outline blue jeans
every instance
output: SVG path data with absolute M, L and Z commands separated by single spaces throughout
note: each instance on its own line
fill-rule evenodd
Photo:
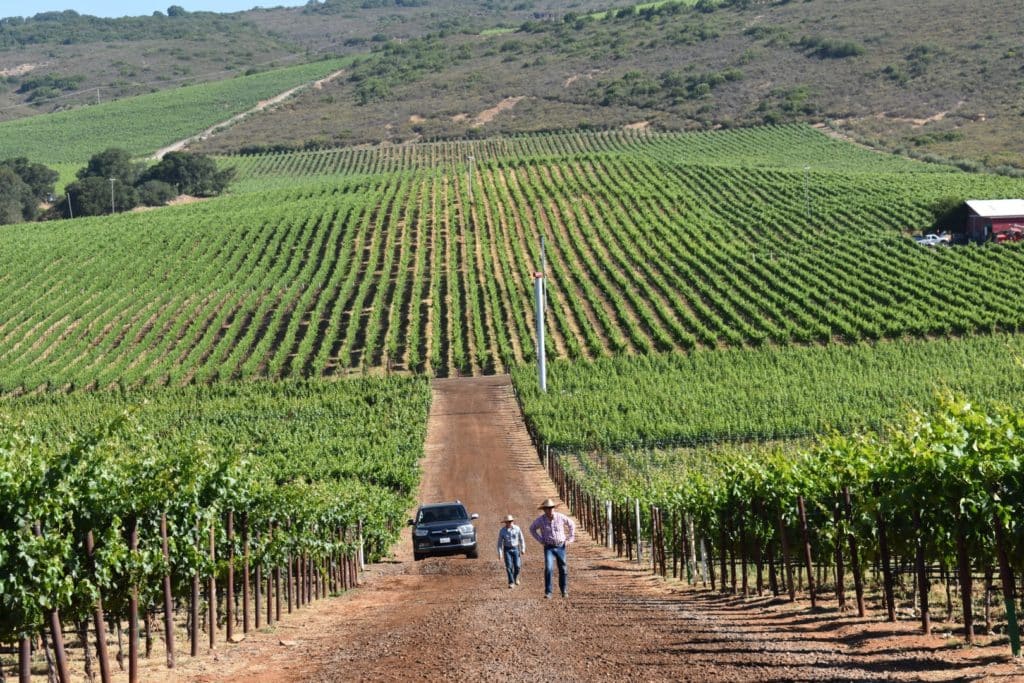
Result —
M 545 560 L 545 594 L 551 594 L 552 590 L 552 580 L 553 566 L 557 561 L 559 576 L 559 585 L 560 591 L 564 594 L 567 590 L 567 576 L 566 549 L 564 545 L 561 546 L 544 546 Z
M 513 584 L 517 579 L 519 575 L 521 566 L 520 552 L 518 548 L 513 549 L 505 549 L 503 552 L 505 567 L 507 574 L 509 584 Z

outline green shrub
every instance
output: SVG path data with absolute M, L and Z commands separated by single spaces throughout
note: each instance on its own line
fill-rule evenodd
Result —
M 818 37 L 804 37 L 798 42 L 798 46 L 806 51 L 812 56 L 822 59 L 839 59 L 857 56 L 865 54 L 865 48 L 859 44 L 852 41 L 845 41 L 833 39 L 825 39 Z
M 958 196 L 949 196 L 937 200 L 928 207 L 933 216 L 933 221 L 930 227 L 934 230 L 943 230 L 960 231 L 966 226 L 967 208 L 963 198 Z
M 186 152 L 170 152 L 158 163 L 147 170 L 140 180 L 145 181 L 160 181 L 185 194 L 200 196 L 213 196 L 221 193 L 234 176 L 234 170 L 230 168 L 219 171 L 216 164 L 211 158 Z
M 137 186 L 138 196 L 141 204 L 148 206 L 162 206 L 177 196 L 174 187 L 167 183 L 159 180 L 148 180 Z

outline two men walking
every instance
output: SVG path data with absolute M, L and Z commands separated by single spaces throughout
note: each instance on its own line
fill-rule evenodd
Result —
M 565 515 L 554 510 L 558 504 L 548 497 L 539 507 L 545 512 L 531 523 L 529 530 L 532 537 L 544 547 L 545 572 L 544 577 L 545 599 L 552 598 L 552 583 L 554 567 L 557 563 L 559 587 L 562 597 L 568 597 L 568 580 L 566 554 L 566 547 L 575 541 L 576 527 L 572 519 Z M 504 517 L 502 521 L 504 525 L 498 534 L 497 547 L 499 558 L 503 559 L 510 589 L 520 583 L 519 577 L 522 556 L 525 552 L 525 543 L 522 531 L 515 523 L 515 518 L 510 514 Z

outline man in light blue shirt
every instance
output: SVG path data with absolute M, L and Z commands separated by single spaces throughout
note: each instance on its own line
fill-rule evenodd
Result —
M 503 520 L 504 527 L 499 531 L 497 545 L 499 560 L 503 557 L 508 579 L 508 585 L 510 589 L 519 584 L 519 576 L 521 565 L 521 557 L 525 552 L 525 540 L 520 528 L 514 523 L 515 518 L 509 513 Z

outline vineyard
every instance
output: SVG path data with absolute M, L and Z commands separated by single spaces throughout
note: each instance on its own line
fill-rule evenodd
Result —
M 17 413 L 20 425 L 3 427 L 0 447 L 0 643 L 19 643 L 21 672 L 28 664 L 33 637 L 42 633 L 52 648 L 61 680 L 67 680 L 68 657 L 62 629 L 74 625 L 78 644 L 90 641 L 103 681 L 110 677 L 107 634 L 117 634 L 118 663 L 125 654 L 131 677 L 136 680 L 141 631 L 138 614 L 144 615 L 146 654 L 161 639 L 169 667 L 184 650 L 175 647 L 184 635 L 193 657 L 201 646 L 269 625 L 306 603 L 353 586 L 360 552 L 374 560 L 392 544 L 416 486 L 430 398 L 427 384 L 419 379 L 390 378 L 330 383 L 304 382 L 259 383 L 160 391 L 147 395 L 84 394 L 19 400 L 6 406 Z M 129 652 L 121 653 L 121 630 L 127 624 Z
M 954 199 L 1024 196 L 1024 182 L 872 153 L 798 125 L 700 134 L 585 132 L 223 158 L 240 176 L 232 196 L 145 212 L 7 228 L 1 233 L 0 390 L 12 419 L 0 442 L 0 643 L 19 643 L 23 664 L 42 629 L 61 660 L 64 626 L 75 625 L 82 643 L 128 626 L 131 662 L 161 628 L 170 659 L 176 634 L 196 647 L 278 619 L 281 611 L 350 586 L 358 548 L 375 558 L 388 546 L 416 487 L 430 393 L 425 378 L 512 372 L 524 414 L 562 495 L 595 536 L 602 537 L 607 500 L 617 529 L 607 540 L 626 554 L 655 549 L 654 568 L 730 590 L 820 597 L 830 584 L 842 605 L 847 567 L 859 598 L 875 589 L 890 619 L 909 602 L 927 620 L 931 581 L 957 587 L 968 641 L 980 578 L 987 619 L 1014 634 L 1015 578 L 1022 569 L 1020 429 L 1021 378 L 1024 252 L 1017 244 L 920 248 L 907 235 L 933 225 L 938 207 Z M 535 389 L 532 281 L 543 259 L 547 265 L 546 351 L 552 360 L 548 395 Z M 990 605 L 997 587 L 1007 597 L 1003 610 Z M 971 406 L 960 396 L 983 397 L 985 406 Z
M 1024 571 L 1024 462 L 1021 458 L 1022 338 L 998 334 L 939 340 L 738 349 L 598 359 L 590 362 L 557 362 L 549 366 L 549 392 L 540 392 L 533 367 L 518 367 L 512 372 L 526 421 L 559 492 L 593 535 L 623 556 L 639 560 L 641 551 L 654 572 L 744 597 L 769 594 L 792 601 L 806 595 L 812 607 L 833 597 L 839 614 L 852 609 L 863 618 L 870 608 L 890 621 L 910 613 L 920 620 L 922 633 L 931 633 L 933 620 L 960 625 L 965 643 L 974 644 L 977 633 L 1006 638 L 1014 655 L 1020 655 L 1018 588 Z M 965 396 L 984 398 L 975 406 Z
M 890 155 L 882 155 L 844 143 L 801 126 L 777 126 L 722 132 L 680 134 L 622 130 L 595 132 L 572 131 L 485 139 L 331 149 L 290 153 L 268 153 L 221 157 L 222 163 L 236 168 L 245 188 L 263 189 L 266 185 L 313 177 L 394 172 L 443 166 L 460 168 L 472 160 L 500 159 L 508 161 L 525 159 L 550 160 L 595 153 L 636 152 L 668 163 L 802 169 L 810 164 L 816 170 L 847 170 L 854 168 L 861 172 L 951 172 L 947 167 L 921 163 Z
M 540 393 L 534 367 L 519 366 L 511 372 L 526 410 L 527 425 L 547 443 L 564 450 L 612 450 L 670 444 L 692 446 L 721 443 L 763 442 L 806 437 L 836 431 L 847 433 L 868 428 L 877 431 L 915 407 L 929 405 L 939 389 L 1018 405 L 1024 397 L 1024 340 L 1020 336 L 999 334 L 955 339 L 867 343 L 852 345 L 766 347 L 599 359 L 591 362 L 557 362 L 548 366 L 549 393 Z
M 900 231 L 933 223 L 932 205 L 946 198 L 1024 195 L 1022 181 L 952 172 L 843 145 L 808 128 L 792 127 L 748 132 L 652 136 L 585 134 L 510 139 L 508 156 L 486 157 L 487 148 L 440 142 L 400 154 L 383 167 L 384 151 L 344 158 L 351 174 L 319 178 L 308 161 L 325 158 L 323 153 L 295 155 L 301 167 L 285 166 L 288 186 L 144 213 L 7 229 L 0 240 L 0 258 L 9 265 L 0 282 L 7 306 L 0 314 L 0 390 L 13 394 L 92 387 L 174 385 L 238 379 L 335 376 L 353 372 L 404 370 L 440 376 L 500 372 L 533 358 L 531 280 L 541 261 L 540 238 L 548 245 L 548 355 L 576 360 L 626 353 L 848 342 L 1016 331 L 1024 324 L 1024 287 L 1017 278 L 1024 256 L 1014 245 L 922 250 Z M 241 159 L 243 182 L 283 183 L 282 176 L 262 176 Z M 794 168 L 794 157 L 803 144 L 824 168 Z M 687 154 L 713 156 L 716 166 L 683 162 Z M 848 170 L 838 170 L 840 150 L 848 151 Z
M 770 594 L 796 601 L 798 592 L 806 595 L 812 608 L 831 594 L 839 613 L 854 609 L 863 618 L 870 603 L 891 622 L 908 612 L 919 618 L 923 634 L 931 634 L 936 589 L 945 591 L 943 622 L 961 624 L 964 643 L 975 644 L 978 613 L 985 615 L 981 634 L 1006 636 L 1014 656 L 1020 656 L 1017 591 L 1023 568 L 1024 530 L 1018 522 L 1024 513 L 1024 467 L 1020 455 L 1024 417 L 1018 409 L 992 404 L 977 406 L 953 394 L 943 394 L 927 411 L 914 411 L 882 432 L 822 437 L 807 443 L 672 450 L 562 451 L 545 444 L 543 431 L 536 434 L 551 475 L 576 515 L 599 541 L 634 559 L 643 551 L 654 571 L 741 596 Z M 853 605 L 846 601 L 851 581 L 854 589 Z
M 24 156 L 43 164 L 84 164 L 92 156 L 110 147 L 124 148 L 132 155 L 143 156 L 250 109 L 262 101 L 294 87 L 322 78 L 344 66 L 344 60 L 331 60 L 291 67 L 210 83 L 183 87 L 57 113 L 41 115 L 0 123 L 0 159 Z

